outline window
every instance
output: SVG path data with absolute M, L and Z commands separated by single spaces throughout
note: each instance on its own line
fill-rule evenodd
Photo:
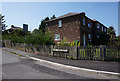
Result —
M 97 35 L 97 38 L 99 38 L 99 35 Z
M 91 22 L 88 22 L 88 27 L 91 28 L 92 26 L 91 27 Z
M 83 25 L 85 25 L 85 18 L 83 18 Z
M 55 34 L 55 40 L 60 40 L 60 34 Z
M 98 23 L 97 26 L 98 30 L 100 27 L 100 25 Z
M 48 23 L 45 25 L 48 26 Z
M 91 41 L 92 41 L 92 34 L 88 34 L 88 40 Z
M 104 32 L 108 31 L 106 30 L 108 29 L 104 28 Z
M 62 21 L 60 19 L 59 21 L 59 27 L 63 26 L 62 25 Z
M 102 32 L 103 30 L 103 25 L 101 28 Z

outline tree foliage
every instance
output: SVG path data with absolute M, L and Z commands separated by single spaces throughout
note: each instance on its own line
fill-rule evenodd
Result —
M 108 34 L 110 38 L 109 45 L 113 45 L 113 40 L 115 40 L 116 35 L 115 30 L 113 26 L 110 26 L 107 31 L 107 35 Z
M 46 27 L 45 21 L 49 20 L 49 17 L 44 18 L 46 19 L 41 20 L 41 24 L 39 26 L 39 30 L 41 30 L 44 34 L 45 32 L 45 25 Z
M 30 36 L 29 34 L 27 37 L 27 39 L 26 43 L 29 44 L 42 45 L 49 45 L 53 43 L 53 40 L 49 32 L 46 32 L 45 35 L 42 31 L 38 31 L 37 33 L 32 32 Z
M 53 38 L 49 32 L 45 32 L 45 28 L 46 26 L 45 21 L 49 20 L 49 17 L 44 18 L 46 19 L 41 20 L 41 24 L 40 24 L 38 29 L 35 29 L 31 32 L 33 33 L 27 32 L 27 34 L 26 41 L 25 40 L 25 34 L 22 29 L 17 29 L 9 33 L 6 31 L 3 32 L 6 34 L 3 35 L 3 39 L 9 39 L 12 41 L 10 42 L 17 43 L 25 43 L 25 41 L 27 44 L 42 45 L 47 45 L 54 44 Z M 55 18 L 55 14 L 54 16 L 53 14 L 52 19 Z
M 114 38 L 112 37 L 116 35 L 115 30 L 113 26 L 110 26 L 107 31 L 107 32 L 111 39 L 112 38 Z
M 3 30 L 5 30 L 7 26 L 6 26 L 5 22 L 6 22 L 4 19 L 5 16 L 1 14 L 0 15 L 0 28 Z
M 41 31 L 37 30 L 39 29 L 34 29 L 34 31 L 32 33 L 28 32 L 27 31 L 26 37 L 27 35 L 26 39 L 26 43 L 28 44 L 41 45 L 49 45 L 54 43 L 53 40 L 53 39 L 49 32 L 46 32 L 45 34 Z M 25 43 L 25 32 L 24 34 L 23 30 L 18 29 L 16 30 L 15 30 L 11 32 L 7 35 L 3 35 L 2 39 L 3 37 L 3 39 L 7 39 L 11 40 L 12 43 Z
M 51 18 L 52 19 L 56 18 L 54 14 Z
M 113 41 L 114 43 L 113 44 L 114 46 L 118 46 L 120 49 L 120 35 L 116 37 Z
M 45 35 L 45 29 L 46 25 L 45 21 L 49 21 L 48 20 L 56 18 L 54 14 L 51 18 L 47 17 L 41 20 L 41 22 L 39 26 L 39 30 L 43 32 Z

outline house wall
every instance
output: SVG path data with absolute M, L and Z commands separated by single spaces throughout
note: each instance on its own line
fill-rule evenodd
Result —
M 63 40 L 64 36 L 66 38 L 68 42 L 72 42 L 76 40 L 80 40 L 80 20 L 79 22 L 80 17 L 79 19 L 80 16 L 71 16 L 73 17 L 68 17 L 63 19 L 59 19 L 62 20 L 62 27 L 59 27 L 58 25 L 58 21 L 60 20 L 57 20 L 47 23 L 49 25 L 46 27 L 48 32 L 49 30 L 53 36 L 53 38 L 55 34 L 60 34 L 60 41 L 56 41 L 54 42 L 59 42 Z
M 86 38 L 86 45 L 89 43 L 93 43 L 97 34 L 99 34 L 101 31 L 102 33 L 101 29 L 102 25 L 104 28 L 102 29 L 106 28 L 108 28 L 104 26 L 104 25 L 99 22 L 91 20 L 91 19 L 86 16 L 84 15 L 86 14 L 81 14 L 77 15 L 60 19 L 61 21 L 62 19 L 62 27 L 58 27 L 60 26 L 58 24 L 59 20 L 56 20 L 48 22 L 47 25 L 46 29 L 48 32 L 49 30 L 51 34 L 54 38 L 55 34 L 60 34 L 60 40 L 58 41 L 54 41 L 57 42 L 61 42 L 65 36 L 65 38 L 66 38 L 68 42 L 72 42 L 76 40 L 79 40 L 82 46 L 83 44 L 83 35 L 85 32 Z M 92 41 L 90 42 L 88 42 L 88 34 L 92 34 Z M 91 26 L 93 27 L 89 28 L 88 26 L 88 21 L 92 22 L 91 23 Z M 101 24 L 100 25 L 100 27 L 98 30 L 97 27 L 97 23 Z M 83 18 L 85 18 L 85 25 L 83 25 Z M 104 33 L 104 30 L 103 31 Z
M 89 22 L 90 20 L 91 24 L 92 27 L 92 23 L 91 19 L 90 19 L 85 16 L 81 16 L 80 21 L 81 22 L 80 27 L 80 35 L 81 39 L 80 40 L 82 46 L 83 44 L 83 34 L 85 34 L 86 38 L 86 46 L 88 43 L 88 34 L 92 34 L 92 28 L 89 28 L 88 25 L 88 20 Z M 83 25 L 83 18 L 85 18 L 85 25 Z

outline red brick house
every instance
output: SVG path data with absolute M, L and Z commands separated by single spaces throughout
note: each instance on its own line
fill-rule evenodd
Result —
M 57 18 L 46 21 L 46 31 L 50 31 L 50 32 L 54 37 L 54 41 L 57 43 L 62 41 L 64 37 L 65 38 L 66 38 L 68 42 L 72 42 L 77 40 L 80 41 L 81 45 L 85 45 L 83 46 L 87 45 L 87 44 L 92 42 L 93 38 L 98 37 L 99 39 L 99 33 L 102 32 L 106 32 L 107 34 L 107 26 L 106 28 L 103 24 L 96 20 L 93 20 L 87 17 L 84 12 L 80 12 L 82 13 L 69 13 L 62 16 L 58 17 Z

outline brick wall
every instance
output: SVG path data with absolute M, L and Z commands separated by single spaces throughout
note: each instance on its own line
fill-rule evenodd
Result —
M 56 34 L 60 34 L 60 41 L 56 41 L 54 42 L 59 42 L 63 40 L 64 36 L 66 38 L 68 42 L 72 42 L 76 40 L 80 40 L 80 23 L 79 19 L 80 21 L 80 16 L 73 16 L 75 17 L 71 16 L 73 17 L 68 17 L 63 19 L 59 19 L 62 20 L 62 27 L 59 27 L 58 24 L 59 20 L 56 20 L 48 23 L 47 30 L 50 31 L 53 36 Z
M 103 31 L 104 33 L 104 28 L 108 28 L 106 27 L 102 24 L 100 22 L 91 20 L 91 19 L 84 15 L 86 14 L 83 13 L 81 14 L 76 15 L 63 18 L 54 20 L 49 22 L 47 22 L 47 24 L 46 31 L 50 31 L 50 32 L 54 38 L 55 34 L 60 34 L 60 40 L 58 41 L 54 41 L 56 42 L 60 42 L 64 39 L 62 38 L 66 38 L 68 42 L 74 42 L 72 41 L 79 40 L 81 44 L 82 46 L 83 44 L 83 34 L 85 34 L 86 38 L 86 46 L 88 43 L 88 34 L 92 34 L 92 40 L 94 39 L 96 35 L 100 33 L 102 30 L 102 25 L 103 27 Z M 59 20 L 63 21 L 62 22 L 62 27 L 59 27 Z M 92 28 L 88 27 L 88 22 L 91 22 Z M 101 28 L 97 29 L 97 23 L 101 24 L 100 25 L 100 27 Z M 85 18 L 85 25 L 83 25 L 83 18 Z

